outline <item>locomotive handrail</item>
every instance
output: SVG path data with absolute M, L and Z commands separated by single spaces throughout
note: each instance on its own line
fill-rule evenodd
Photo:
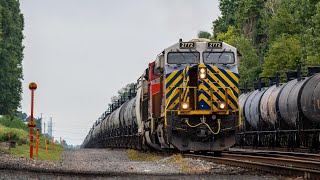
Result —
M 192 128 L 198 127 L 199 126 L 203 124 L 207 126 L 211 133 L 215 135 L 219 134 L 219 133 L 221 129 L 221 125 L 220 127 L 221 123 L 221 121 L 222 120 L 218 119 L 218 128 L 217 132 L 214 132 L 210 126 L 205 122 L 204 121 L 199 123 L 200 124 L 194 125 L 189 124 L 189 122 L 187 118 L 185 121 L 188 126 Z
M 242 125 L 242 116 L 240 108 L 239 101 L 236 101 L 237 105 L 237 109 L 239 113 L 239 125 L 236 127 L 241 127 Z M 226 89 L 229 89 L 234 99 L 237 99 L 234 93 L 230 87 L 226 87 Z
M 171 86 L 168 88 L 174 88 L 173 92 L 172 93 L 168 99 L 168 100 L 166 104 L 165 109 L 168 109 L 168 105 L 169 106 L 172 99 L 173 98 L 176 91 L 182 89 L 185 91 L 192 89 L 196 89 L 195 94 L 200 90 L 196 87 L 189 87 L 191 86 L 185 87 L 179 87 Z M 227 97 L 228 91 L 227 93 L 228 89 L 235 100 L 236 98 L 236 97 L 230 87 L 218 87 L 218 89 L 222 89 L 224 90 L 226 94 L 225 97 L 225 101 L 227 104 L 228 106 L 228 95 Z M 213 98 L 213 89 L 209 89 L 207 90 L 203 90 L 210 92 L 211 97 L 210 98 L 211 102 L 222 102 L 220 101 L 215 101 Z M 198 110 L 197 108 L 196 101 L 195 99 L 194 106 L 194 110 Z M 210 103 L 210 111 L 214 111 L 212 103 Z M 181 94 L 180 92 L 179 99 L 179 103 L 181 103 Z M 187 95 L 187 92 L 184 96 L 183 99 L 185 99 Z M 238 102 L 237 101 L 238 110 L 239 108 Z M 175 110 L 170 110 L 173 111 L 177 111 Z M 225 111 L 224 109 L 223 111 Z

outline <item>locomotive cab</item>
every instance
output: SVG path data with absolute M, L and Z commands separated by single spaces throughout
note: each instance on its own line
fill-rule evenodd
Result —
M 154 63 L 154 67 L 153 72 L 159 73 L 157 77 L 154 73 L 153 76 L 159 78 L 159 87 L 162 95 L 156 101 L 161 101 L 161 110 L 163 125 L 159 120 L 155 120 L 154 124 L 161 124 L 159 130 L 161 135 L 161 147 L 177 148 L 182 151 L 187 150 L 200 151 L 221 151 L 230 147 L 235 143 L 236 126 L 239 124 L 238 119 L 238 73 L 239 55 L 234 47 L 222 42 L 211 42 L 207 40 L 199 39 L 186 42 L 180 42 L 166 49 L 159 55 Z M 151 88 L 155 88 L 155 79 L 151 79 Z M 156 119 L 160 116 L 151 116 Z M 160 109 L 152 105 L 150 107 Z M 153 105 L 158 103 L 152 102 Z

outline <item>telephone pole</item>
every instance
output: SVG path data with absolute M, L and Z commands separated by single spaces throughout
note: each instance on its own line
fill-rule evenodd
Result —
M 51 137 L 53 137 L 53 135 L 52 132 L 53 134 L 52 129 L 53 131 L 52 122 L 52 117 L 50 117 L 50 119 L 48 123 L 48 135 Z
M 43 132 L 45 136 L 45 132 L 46 124 L 44 121 L 44 132 Z

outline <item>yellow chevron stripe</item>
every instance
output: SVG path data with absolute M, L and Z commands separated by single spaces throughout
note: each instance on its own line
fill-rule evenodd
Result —
M 176 91 L 172 93 L 172 99 L 168 107 L 169 110 L 171 110 L 175 107 L 178 102 L 179 104 L 179 98 L 174 99 L 173 97 L 175 97 L 179 92 L 179 90 L 176 90 Z
M 213 103 L 210 103 L 210 99 L 208 99 L 205 95 L 201 93 L 199 96 L 199 102 L 202 100 L 204 100 L 209 106 Z
M 185 92 L 184 96 L 183 101 L 184 102 L 189 102 L 189 97 L 190 97 L 189 92 L 190 92 L 188 87 L 184 92 Z M 187 101 L 187 100 L 188 100 L 188 101 Z
M 167 77 L 166 78 L 166 83 L 167 83 L 179 72 L 177 71 L 172 71 L 174 72 L 170 72 L 172 73 Z
M 212 67 L 217 73 L 218 71 L 221 78 L 222 78 L 229 84 L 230 88 L 234 89 L 239 95 L 239 90 L 237 86 L 230 81 L 228 77 L 225 76 L 216 66 L 212 66 Z M 238 83 L 239 83 L 239 81 L 237 77 L 231 72 L 227 70 L 226 72 Z M 227 93 L 229 94 L 229 98 L 234 98 L 233 97 L 233 95 L 231 93 Z M 233 99 L 237 102 L 239 100 L 237 99 Z M 231 94 L 231 97 L 230 96 Z
M 238 83 L 239 83 L 239 78 L 232 72 L 227 70 L 226 72 Z M 239 87 L 234 86 L 237 88 Z
M 171 86 L 172 87 L 176 87 L 178 86 L 176 86 L 178 82 L 182 79 L 182 76 L 181 75 L 179 76 L 174 80 L 170 86 L 170 88 L 169 86 L 166 90 L 167 94 L 169 91 Z M 182 87 L 183 84 L 182 83 L 179 87 Z
M 210 90 L 205 86 L 201 84 L 199 88 L 199 89 L 206 90 L 206 91 L 210 97 L 212 94 L 212 101 L 211 105 L 214 107 L 212 108 L 215 112 L 216 111 L 218 110 L 218 106 L 213 104 L 213 102 L 218 102 L 220 101 L 217 96 L 213 93 L 211 94 Z M 214 91 L 220 95 L 221 97 L 225 97 L 225 96 L 219 89 L 219 88 L 213 85 L 211 87 L 213 91 Z M 204 96 L 201 96 L 201 99 L 199 96 L 199 101 L 203 99 L 204 100 L 207 102 L 206 98 L 207 99 L 209 100 L 207 101 L 210 101 L 207 97 L 202 94 Z M 210 83 L 209 80 L 206 81 L 209 82 L 208 84 L 210 85 Z
M 228 83 L 231 88 L 236 87 L 229 79 L 230 78 L 228 78 L 222 73 L 220 71 L 218 68 L 219 67 L 213 66 L 212 67 L 215 71 L 219 73 L 220 77 L 221 77 Z
M 219 86 L 223 88 L 225 88 L 225 85 L 210 71 L 208 71 L 208 72 L 207 76 L 208 75 L 217 82 L 218 82 Z M 233 110 L 237 110 L 237 107 L 232 103 L 229 101 L 228 100 L 228 104 Z M 225 94 L 223 94 L 220 90 L 218 93 L 221 97 L 225 99 Z M 208 83 L 211 87 L 215 87 L 214 83 L 213 83 L 209 81 L 207 81 Z M 228 91 L 228 98 L 232 98 L 233 96 L 230 91 L 229 93 Z M 237 99 L 234 100 L 237 102 Z M 215 91 L 217 90 L 215 89 L 214 89 Z
M 202 100 L 206 102 L 209 106 L 213 106 L 212 105 L 211 99 L 209 99 L 202 93 L 201 93 L 198 98 L 198 102 L 200 102 Z M 199 90 L 203 90 L 204 91 L 210 96 L 211 96 L 211 92 L 210 91 L 205 85 L 201 84 L 199 86 Z
M 212 93 L 209 91 L 207 91 L 206 89 L 208 88 L 203 85 L 204 86 L 198 89 L 200 89 L 205 90 L 208 95 L 211 96 L 212 94 L 212 99 L 211 106 L 212 104 L 212 110 L 216 111 L 218 110 L 218 106 L 213 103 L 215 102 L 219 102 L 219 101 L 218 97 L 213 94 L 214 93 L 210 94 Z M 210 99 L 207 98 L 204 94 L 200 94 L 199 97 L 199 103 L 202 99 L 203 100 L 210 105 Z
M 221 92 L 221 91 L 215 84 L 211 82 L 207 79 L 206 82 L 213 90 L 215 92 L 219 94 L 221 96 L 219 97 L 225 98 L 225 94 Z M 219 100 L 215 95 L 213 99 L 215 101 L 219 101 Z M 213 79 L 217 81 L 217 77 L 213 76 L 215 77 L 212 77 Z M 221 86 L 220 83 L 219 85 Z M 203 86 L 206 88 L 204 85 Z
M 188 96 L 189 91 L 188 87 L 187 89 L 189 81 L 189 76 L 187 74 L 189 70 L 189 66 L 185 68 L 183 72 L 184 77 L 183 77 L 185 81 L 183 86 L 186 88 L 182 95 L 183 98 L 182 99 L 183 102 L 187 102 L 187 98 L 189 95 Z

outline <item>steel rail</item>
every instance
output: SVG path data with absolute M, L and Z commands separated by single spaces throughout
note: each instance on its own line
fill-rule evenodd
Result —
M 231 156 L 227 157 L 224 157 L 225 155 L 222 157 L 213 157 L 201 155 L 186 154 L 182 155 L 187 158 L 194 158 L 212 162 L 217 163 L 240 167 L 247 168 L 264 171 L 283 175 L 287 175 L 302 176 L 303 178 L 312 179 L 320 179 L 320 171 L 311 169 L 296 167 L 291 167 L 287 166 L 279 165 L 273 161 L 271 161 L 268 163 L 260 161 L 261 162 L 251 161 L 253 160 L 252 158 L 250 162 L 250 158 L 246 159 L 243 158 L 241 159 L 232 158 Z
M 257 162 L 265 163 L 274 164 L 291 167 L 303 168 L 317 170 L 320 172 L 320 162 L 312 161 L 301 160 L 295 159 L 290 159 L 281 157 L 279 158 L 271 157 L 255 156 L 247 155 L 229 154 L 224 154 L 223 157 L 226 158 L 242 160 L 247 160 Z
M 288 155 L 286 154 L 271 153 L 265 152 L 257 152 L 239 151 L 225 151 L 222 153 L 227 154 L 235 154 L 250 155 L 255 156 L 272 157 L 285 158 L 289 159 L 293 159 L 307 161 L 311 161 L 320 162 L 320 160 L 318 156 L 300 156 L 296 156 L 293 154 Z
M 232 153 L 252 153 L 256 154 L 259 153 L 263 154 L 278 155 L 283 155 L 292 156 L 297 158 L 301 158 L 312 159 L 318 161 L 320 161 L 320 154 L 306 153 L 301 152 L 297 152 L 279 151 L 261 150 L 248 151 L 241 149 L 242 150 L 236 149 L 230 149 L 230 151 L 225 151 L 223 152 Z

